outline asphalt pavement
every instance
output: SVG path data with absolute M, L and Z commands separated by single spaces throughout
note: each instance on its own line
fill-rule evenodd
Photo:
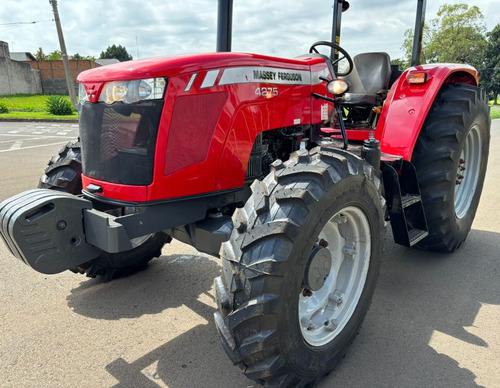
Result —
M 43 275 L 32 270 L 10 254 L 0 241 L 0 387 L 207 387 L 255 387 L 228 358 L 221 347 L 212 316 L 215 310 L 213 280 L 220 270 L 219 260 L 200 253 L 186 245 L 176 242 L 165 247 L 161 258 L 153 260 L 146 270 L 130 277 L 106 283 L 67 272 L 55 275 Z M 360 333 L 339 366 L 319 383 L 318 387 L 500 387 L 500 213 L 497 207 L 500 202 L 500 130 L 500 119 L 492 122 L 492 136 L 488 171 L 482 198 L 472 230 L 463 246 L 455 254 L 440 254 L 404 248 L 393 243 L 389 226 L 385 240 L 385 250 L 381 272 L 371 308 Z M 0 123 L 0 201 L 35 186 L 49 159 L 68 141 L 77 138 L 77 125 L 68 123 Z

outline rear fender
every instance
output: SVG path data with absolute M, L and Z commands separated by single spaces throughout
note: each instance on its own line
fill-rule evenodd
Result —
M 408 68 L 393 85 L 384 104 L 380 119 L 376 129 L 375 137 L 380 140 L 382 152 L 401 156 L 410 162 L 416 141 L 429 111 L 442 85 L 446 83 L 462 83 L 474 85 L 478 85 L 478 73 L 472 66 L 459 64 L 432 64 Z M 427 73 L 427 82 L 422 85 L 409 85 L 408 80 L 408 74 L 422 71 Z

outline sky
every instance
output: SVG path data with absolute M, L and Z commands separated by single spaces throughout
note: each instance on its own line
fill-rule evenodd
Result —
M 134 59 L 176 54 L 214 52 L 216 47 L 217 0 L 58 0 L 58 7 L 68 55 L 78 53 L 83 56 L 98 56 L 112 44 L 124 46 Z M 312 42 L 331 39 L 332 7 L 334 0 L 234 0 L 232 51 L 250 52 L 289 58 L 307 53 Z M 350 0 L 350 9 L 343 14 L 341 44 L 352 56 L 360 52 L 385 51 L 393 58 L 402 58 L 403 31 L 414 26 L 417 0 Z M 48 0 L 0 0 L 0 40 L 8 42 L 11 52 L 30 52 L 35 54 L 40 46 L 45 54 L 60 49 L 51 6 Z M 427 0 L 426 20 L 435 19 L 437 11 L 442 4 L 464 3 L 477 5 L 483 14 L 486 28 L 490 32 L 500 21 L 500 8 L 497 0 L 477 0 L 473 3 L 462 0 Z

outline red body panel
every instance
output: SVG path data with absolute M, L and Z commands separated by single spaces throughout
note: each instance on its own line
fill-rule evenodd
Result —
M 86 87 L 91 102 L 96 102 L 105 82 L 160 77 L 169 78 L 156 143 L 153 180 L 150 186 L 125 186 L 83 177 L 84 189 L 92 182 L 102 187 L 102 197 L 133 202 L 155 201 L 201 194 L 241 187 L 244 183 L 248 160 L 256 137 L 260 132 L 289 126 L 321 123 L 332 107 L 330 103 L 312 98 L 311 92 L 326 94 L 320 75 L 332 78 L 324 59 L 307 57 L 288 59 L 241 53 L 217 53 L 211 54 L 178 56 L 126 62 L 82 72 L 78 78 Z M 380 141 L 382 152 L 401 156 L 410 161 L 416 140 L 430 108 L 442 84 L 452 82 L 477 84 L 478 75 L 474 68 L 464 65 L 426 65 L 409 68 L 393 85 L 385 102 L 375 134 Z M 427 82 L 422 85 L 409 85 L 406 75 L 416 71 L 427 72 Z M 349 131 L 350 139 L 365 140 L 369 131 Z
M 311 92 L 325 93 L 324 83 L 318 79 L 320 75 L 331 76 L 324 59 L 307 57 L 296 59 L 282 59 L 252 54 L 232 53 L 219 53 L 215 54 L 181 56 L 126 62 L 80 73 L 78 81 L 84 83 L 87 91 L 95 94 L 91 101 L 97 101 L 104 82 L 159 77 L 168 77 L 168 83 L 162 115 L 160 122 L 155 153 L 155 164 L 152 184 L 148 186 L 122 186 L 84 177 L 84 188 L 92 182 L 103 188 L 102 197 L 135 202 L 161 200 L 241 187 L 244 183 L 247 165 L 256 136 L 263 131 L 294 125 L 318 123 L 322 120 L 321 107 L 327 104 L 331 110 L 331 104 L 312 99 Z M 209 102 L 210 98 L 202 95 L 214 95 L 213 109 L 208 111 L 200 105 L 200 101 Z M 222 93 L 226 96 L 224 105 L 220 104 Z M 264 71 L 258 77 L 253 71 Z M 186 123 L 186 115 L 192 121 Z
M 392 87 L 385 102 L 375 133 L 375 137 L 380 140 L 382 152 L 401 156 L 406 160 L 410 161 L 415 143 L 428 112 L 439 90 L 444 83 L 465 83 L 477 85 L 478 81 L 477 71 L 472 67 L 466 65 L 448 64 L 435 64 L 412 67 L 405 71 Z M 427 82 L 422 85 L 410 85 L 407 80 L 407 74 L 416 71 L 425 71 L 427 75 Z

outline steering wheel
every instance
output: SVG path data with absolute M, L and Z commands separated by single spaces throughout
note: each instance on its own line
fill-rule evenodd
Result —
M 354 65 L 352 59 L 348 53 L 344 49 L 338 45 L 327 41 L 318 41 L 313 44 L 309 49 L 309 53 L 315 53 L 320 54 L 316 48 L 318 46 L 327 46 L 336 50 L 340 52 L 340 53 L 344 55 L 334 60 L 330 60 L 333 66 L 339 62 L 343 59 L 347 59 L 349 66 L 347 70 L 341 73 L 336 73 L 337 76 L 345 76 L 352 72 Z

